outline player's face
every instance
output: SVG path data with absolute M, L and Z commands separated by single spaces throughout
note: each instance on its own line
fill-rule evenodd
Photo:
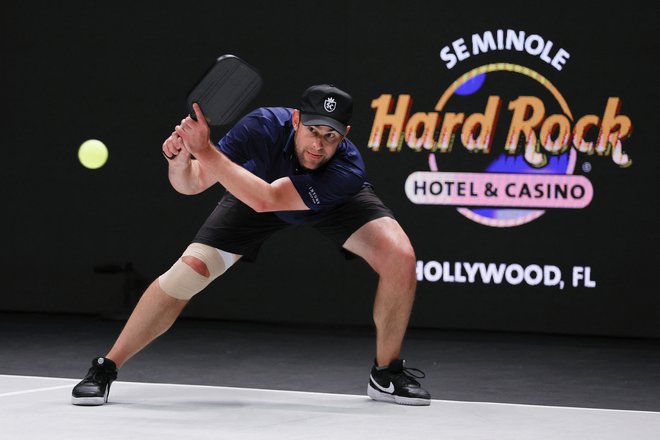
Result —
M 294 139 L 296 155 L 298 159 L 299 164 L 306 169 L 313 170 L 317 169 L 329 161 L 335 153 L 339 144 L 343 138 L 338 132 L 328 126 L 318 125 L 311 125 L 307 126 L 300 122 L 297 127 Z

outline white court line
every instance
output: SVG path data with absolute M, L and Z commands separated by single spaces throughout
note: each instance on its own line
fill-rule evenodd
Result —
M 222 386 L 201 385 L 183 384 L 116 381 L 115 384 L 121 384 L 143 386 L 153 386 L 157 387 L 161 386 L 212 389 L 218 389 L 250 391 L 274 393 L 299 394 L 306 395 L 329 396 L 349 397 L 363 400 L 369 398 L 365 395 L 359 395 L 286 390 L 263 389 L 257 388 L 246 388 Z M 605 408 L 593 408 L 547 405 L 507 403 L 491 402 L 447 400 L 432 399 L 432 402 L 455 404 L 500 406 L 507 406 L 531 408 L 564 409 L 580 410 L 584 411 L 617 412 L 648 414 L 660 414 L 660 412 L 654 411 L 632 410 Z M 51 390 L 69 387 L 73 384 L 77 383 L 80 379 L 33 376 L 11 375 L 6 375 L 0 374 L 0 378 L 15 378 L 30 379 L 53 380 L 63 380 L 70 381 L 70 384 L 45 388 L 0 394 L 0 397 L 18 394 Z
M 71 384 L 66 384 L 68 385 L 64 385 L 49 387 L 34 389 L 25 390 L 5 393 L 0 394 L 0 397 L 4 397 L 8 396 L 19 395 L 38 392 L 54 390 L 59 389 L 67 388 L 71 387 Z
M 69 384 L 65 385 L 60 385 L 55 387 L 37 388 L 29 390 L 17 391 L 13 391 L 9 393 L 4 393 L 0 394 L 0 397 L 12 396 L 16 396 L 20 394 L 37 393 L 43 391 L 58 390 L 62 388 L 68 388 L 72 385 Z
M 10 375 L 0 374 L 0 378 L 15 378 L 26 379 L 49 380 L 55 380 L 53 381 L 64 380 L 70 383 L 63 385 L 55 386 L 24 390 L 20 391 L 8 392 L 4 393 L 0 393 L 0 397 L 18 395 L 36 392 L 46 391 L 65 388 L 70 387 L 79 381 L 76 379 L 59 378 L 49 377 L 34 376 L 14 375 Z
M 134 385 L 163 386 L 218 389 L 218 388 L 230 390 L 248 390 L 262 392 L 296 394 L 326 396 L 334 396 L 349 397 L 363 400 L 369 398 L 365 395 L 339 394 L 334 393 L 312 392 L 305 391 L 264 389 L 256 388 L 247 388 L 220 386 L 179 384 L 161 383 L 120 382 L 125 384 Z M 431 399 L 432 402 L 455 404 L 485 405 L 498 406 L 507 406 L 556 409 L 570 409 L 588 411 L 610 411 L 615 412 L 638 413 L 660 414 L 660 412 L 650 411 L 603 408 L 589 408 L 581 407 L 561 406 L 526 404 L 468 401 Z
M 56 380 L 75 381 L 79 381 L 79 379 L 71 378 L 48 377 L 42 376 L 17 375 L 14 375 L 0 374 L 0 378 L 17 378 L 48 380 Z

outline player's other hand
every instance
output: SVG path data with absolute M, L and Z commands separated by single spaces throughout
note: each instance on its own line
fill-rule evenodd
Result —
M 165 156 L 171 163 L 178 164 L 184 164 L 191 160 L 191 155 L 185 147 L 182 139 L 175 131 L 165 140 L 162 146 L 162 151 Z

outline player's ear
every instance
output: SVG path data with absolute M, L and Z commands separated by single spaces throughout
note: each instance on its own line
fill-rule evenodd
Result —
M 343 138 L 347 137 L 347 136 L 349 132 L 351 127 L 349 124 L 346 128 Z
M 295 109 L 294 108 L 292 115 L 292 121 L 294 129 L 296 131 L 300 122 L 300 115 L 299 110 Z

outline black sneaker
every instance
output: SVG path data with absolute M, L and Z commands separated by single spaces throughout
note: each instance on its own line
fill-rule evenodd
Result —
M 400 358 L 391 362 L 387 368 L 378 369 L 375 364 L 371 371 L 367 392 L 368 396 L 373 399 L 379 401 L 393 402 L 398 404 L 407 405 L 423 406 L 430 405 L 431 401 L 430 394 L 422 388 L 420 384 L 416 379 L 424 378 L 425 374 L 420 370 L 415 368 L 408 368 L 404 366 L 405 361 Z
M 99 357 L 92 360 L 92 365 L 84 379 L 73 388 L 71 402 L 75 405 L 102 405 L 107 402 L 111 384 L 117 377 L 117 371 L 116 364 L 110 359 Z

